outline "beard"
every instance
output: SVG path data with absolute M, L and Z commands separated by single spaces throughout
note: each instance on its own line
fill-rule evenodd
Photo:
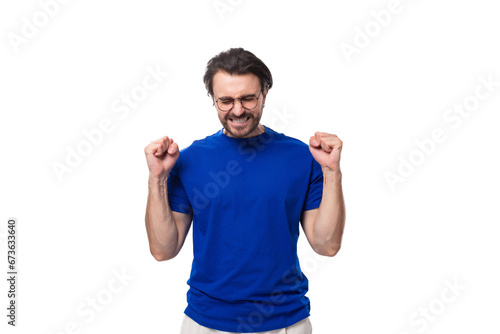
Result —
M 260 113 L 257 118 L 256 115 L 246 112 L 238 117 L 236 117 L 233 115 L 227 115 L 222 119 L 220 120 L 226 132 L 233 137 L 238 138 L 244 138 L 250 135 L 254 132 L 258 132 L 256 130 L 260 123 L 260 118 L 261 120 Z M 240 126 L 234 124 L 230 119 L 232 118 L 248 118 L 245 125 Z

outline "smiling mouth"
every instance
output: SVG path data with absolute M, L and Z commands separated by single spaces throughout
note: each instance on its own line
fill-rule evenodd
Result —
M 250 118 L 251 117 L 244 117 L 240 118 L 229 118 L 230 121 L 235 124 L 243 124 L 247 122 Z

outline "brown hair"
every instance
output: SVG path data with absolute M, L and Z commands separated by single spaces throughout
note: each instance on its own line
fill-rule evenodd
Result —
M 231 75 L 241 75 L 249 73 L 252 73 L 259 78 L 261 86 L 261 91 L 264 93 L 267 87 L 271 88 L 273 84 L 272 76 L 270 71 L 264 63 L 252 53 L 242 48 L 232 48 L 218 54 L 208 61 L 206 70 L 203 79 L 208 95 L 213 97 L 213 76 L 220 70 L 224 71 Z

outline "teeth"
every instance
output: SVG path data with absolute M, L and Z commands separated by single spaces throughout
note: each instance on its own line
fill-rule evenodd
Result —
M 242 118 L 240 119 L 232 119 L 232 122 L 238 123 L 242 123 L 248 120 L 248 118 Z

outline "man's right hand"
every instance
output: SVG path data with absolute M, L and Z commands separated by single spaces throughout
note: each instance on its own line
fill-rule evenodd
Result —
M 152 142 L 144 149 L 150 174 L 150 177 L 165 179 L 167 178 L 170 171 L 175 164 L 179 156 L 179 149 L 177 144 L 169 137 L 166 136 Z

